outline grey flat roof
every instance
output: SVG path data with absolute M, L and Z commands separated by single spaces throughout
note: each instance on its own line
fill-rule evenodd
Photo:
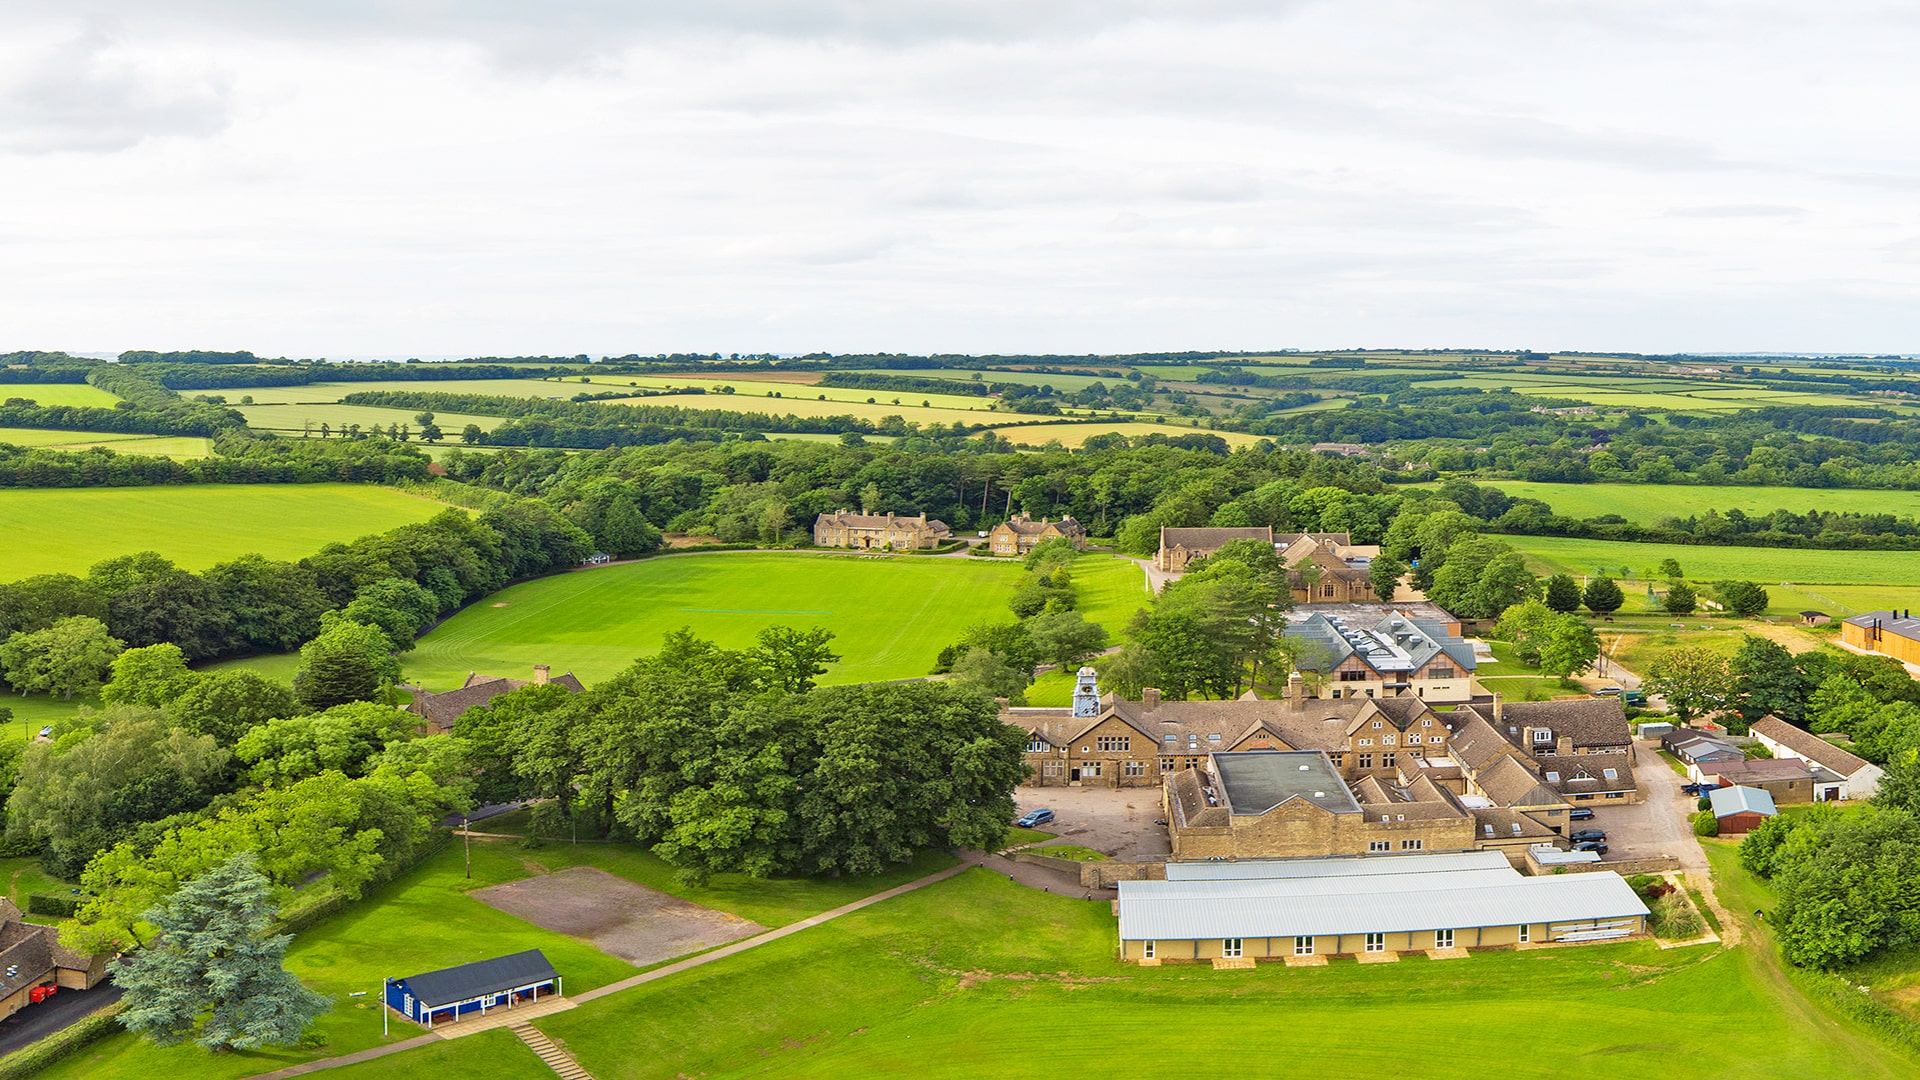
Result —
M 491 994 L 520 988 L 557 978 L 557 973 L 540 950 L 534 949 L 439 970 L 408 976 L 401 980 L 416 998 L 431 1006 L 444 1006 Z
M 1388 933 L 1497 926 L 1614 920 L 1647 914 L 1647 907 L 1619 875 L 1608 871 L 1527 878 L 1509 868 L 1327 878 L 1208 881 L 1124 881 L 1119 883 L 1119 936 L 1124 940 L 1185 940 Z
M 1462 870 L 1509 869 L 1511 864 L 1500 851 L 1469 851 L 1465 852 L 1397 855 L 1391 854 L 1337 858 L 1250 859 L 1231 861 L 1171 861 L 1166 864 L 1166 881 L 1324 878 L 1364 876 L 1392 873 L 1412 874 Z
M 1709 793 L 1711 808 L 1716 817 L 1724 817 L 1743 812 L 1754 812 L 1767 816 L 1775 816 L 1777 811 L 1772 794 L 1763 789 L 1737 785 L 1729 787 L 1714 788 Z
M 1326 755 L 1319 751 L 1245 751 L 1214 753 L 1212 759 L 1231 811 L 1238 815 L 1260 815 L 1298 796 L 1335 813 L 1360 813 L 1360 807 Z

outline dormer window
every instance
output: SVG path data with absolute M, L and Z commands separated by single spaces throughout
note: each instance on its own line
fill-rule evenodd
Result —
M 1554 740 L 1551 731 L 1546 729 L 1535 729 L 1532 734 L 1532 739 L 1535 744 L 1549 744 Z

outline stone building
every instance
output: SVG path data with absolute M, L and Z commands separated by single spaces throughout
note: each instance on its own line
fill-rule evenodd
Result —
M 483 676 L 471 671 L 461 688 L 440 694 L 419 691 L 407 707 L 408 711 L 420 716 L 428 734 L 439 734 L 451 731 L 457 718 L 470 708 L 486 704 L 497 697 L 529 685 L 558 685 L 577 695 L 585 688 L 570 671 L 556 678 L 551 676 L 550 665 L 534 665 L 531 681 L 492 676 Z
M 1274 539 L 1277 557 L 1288 570 L 1290 591 L 1296 604 L 1344 604 L 1388 600 L 1392 597 L 1377 597 L 1370 578 L 1372 559 L 1379 555 L 1379 545 L 1354 545 L 1348 533 L 1298 533 L 1277 535 Z
M 105 956 L 83 954 L 61 945 L 56 928 L 26 922 L 18 908 L 9 900 L 0 897 L 0 1017 L 6 1017 L 59 991 L 91 989 L 105 977 Z
M 1303 646 L 1296 661 L 1299 671 L 1320 676 L 1318 696 L 1336 698 L 1412 696 L 1439 703 L 1463 703 L 1472 699 L 1476 689 L 1471 675 L 1478 665 L 1471 645 L 1441 623 L 1394 610 L 1371 620 L 1356 620 L 1340 615 L 1309 614 L 1304 620 L 1287 622 L 1285 637 Z
M 822 547 L 834 547 L 864 550 L 932 548 L 951 537 L 951 530 L 946 523 L 928 518 L 924 512 L 912 518 L 893 514 L 857 514 L 844 509 L 818 515 L 814 529 L 814 545 Z
M 1241 539 L 1255 539 L 1271 545 L 1275 541 L 1271 527 L 1193 528 L 1174 528 L 1162 527 L 1159 547 L 1155 565 L 1160 571 L 1182 573 L 1192 561 L 1211 555 L 1231 541 Z
M 994 555 L 1003 556 L 1023 555 L 1043 541 L 1056 538 L 1070 539 L 1077 548 L 1084 549 L 1086 545 L 1085 528 L 1070 515 L 1057 521 L 1046 519 L 1036 522 L 1023 513 L 992 527 L 988 537 L 989 548 Z

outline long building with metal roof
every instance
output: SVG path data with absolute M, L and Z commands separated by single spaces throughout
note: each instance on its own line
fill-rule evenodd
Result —
M 1538 877 L 1522 876 L 1497 851 L 1352 859 L 1313 859 L 1182 865 L 1177 879 L 1119 882 L 1118 918 L 1122 959 L 1152 963 L 1187 960 L 1239 961 L 1291 957 L 1358 955 L 1612 940 L 1644 933 L 1648 908 L 1618 874 L 1606 871 Z

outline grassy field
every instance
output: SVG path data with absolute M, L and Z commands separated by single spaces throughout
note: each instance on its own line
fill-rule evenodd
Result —
M 321 382 L 302 386 L 242 388 L 219 392 L 237 406 L 243 397 L 251 397 L 255 405 L 337 403 L 346 395 L 364 392 L 397 391 L 568 399 L 581 392 L 598 392 L 597 388 L 584 385 L 575 380 L 560 381 L 531 379 L 472 379 L 467 380 L 340 382 Z
M 117 396 L 86 383 L 73 384 L 29 383 L 25 384 L 0 384 L 0 400 L 11 398 L 24 398 L 46 407 L 67 406 L 110 408 L 119 400 Z
M 1090 1047 L 1068 1034 L 1098 1029 L 1106 1046 L 1129 1049 L 1128 1076 L 1188 1076 L 1203 1071 L 1238 1077 L 1482 1077 L 1492 1062 L 1506 1078 L 1700 1075 L 1704 1044 L 1712 1046 L 1709 1075 L 1767 1079 L 1827 1075 L 1838 1060 L 1856 1077 L 1911 1077 L 1915 1063 L 1816 1010 L 1749 949 L 1659 949 L 1648 943 L 1474 955 L 1466 961 L 1434 962 L 1418 957 L 1375 967 L 1339 960 L 1323 968 L 1215 972 L 1207 966 L 1125 967 L 1112 961 L 1113 921 L 1106 905 L 1047 895 L 977 871 L 743 954 L 544 1019 L 536 1025 L 563 1043 L 601 1080 L 706 1076 L 1060 1077 L 1085 1068 Z M 1149 1052 L 1171 1029 L 1190 1033 L 1177 1052 Z M 1676 1038 L 1667 1029 L 1676 1015 L 1707 1029 Z M 1351 1037 L 1360 1030 L 1418 1034 L 1418 1040 Z
M 1615 483 L 1578 484 L 1540 483 L 1493 480 L 1482 485 L 1497 488 L 1511 496 L 1547 501 L 1558 514 L 1583 518 L 1610 514 L 1646 524 L 1665 516 L 1692 516 L 1710 508 L 1724 512 L 1735 508 L 1755 516 L 1780 509 L 1801 513 L 1814 509 L 1832 512 L 1887 513 L 1902 516 L 1920 516 L 1920 491 L 1895 491 L 1725 485 L 1654 485 Z
M 823 398 L 829 402 L 865 404 L 870 398 L 878 405 L 920 406 L 923 402 L 934 408 L 968 411 L 988 409 L 994 400 L 984 396 L 829 387 L 783 380 L 755 380 L 746 377 L 674 375 L 662 376 L 623 375 L 592 375 L 592 392 L 630 388 L 648 390 L 700 388 L 709 397 L 729 398 L 743 401 L 757 399 L 768 409 L 777 408 L 792 400 L 819 402 Z M 717 393 L 722 385 L 735 389 L 731 396 Z
M 627 845 L 557 843 L 528 851 L 509 841 L 475 841 L 472 878 L 464 878 L 462 849 L 454 844 L 344 914 L 298 936 L 286 963 L 308 986 L 335 999 L 335 1008 L 317 1024 L 329 1043 L 322 1049 L 212 1055 L 191 1046 L 157 1048 L 125 1034 L 110 1037 L 40 1075 L 95 1080 L 137 1080 L 164 1075 L 218 1080 L 249 1076 L 303 1060 L 345 1053 L 418 1035 L 421 1030 L 395 1019 L 390 1036 L 382 1038 L 377 996 L 383 979 L 531 948 L 545 951 L 573 994 L 634 974 L 634 966 L 601 953 L 583 941 L 534 926 L 465 895 L 472 890 L 578 865 L 589 865 L 770 926 L 782 925 L 952 865 L 952 857 L 933 853 L 885 875 L 833 881 L 755 881 L 735 875 L 718 875 L 704 888 L 680 887 L 670 867 Z M 512 1073 L 458 1071 L 471 1063 L 465 1051 L 448 1055 L 446 1076 L 519 1075 Z M 399 1059 L 431 1067 L 442 1058 L 429 1054 Z M 411 1068 L 402 1073 L 375 1071 L 367 1075 L 421 1075 Z
M 312 553 L 328 542 L 344 541 L 428 518 L 446 507 L 435 502 L 378 486 L 341 484 L 217 485 L 66 489 L 0 490 L 0 581 L 53 572 L 82 573 L 99 560 L 151 549 L 192 570 L 253 552 L 277 559 L 296 559 Z
M 663 557 L 637 563 L 560 575 L 513 587 L 460 612 L 425 637 L 402 661 L 409 678 L 431 689 L 451 689 L 471 671 L 520 676 L 537 663 L 550 664 L 555 674 L 569 670 L 589 683 L 606 678 L 659 647 L 663 634 L 684 626 L 729 648 L 748 647 L 760 629 L 770 625 L 823 626 L 837 633 L 832 647 L 845 658 L 824 677 L 824 682 L 845 683 L 916 677 L 928 673 L 938 652 L 973 622 L 1013 622 L 1006 603 L 1022 572 L 1018 563 L 966 558 L 885 557 L 745 552 Z
M 1781 582 L 1819 584 L 1920 586 L 1920 552 L 1892 551 L 1812 550 L 1653 544 L 1546 537 L 1507 536 L 1501 538 L 1542 568 L 1579 574 L 1608 573 L 1618 578 L 1625 568 L 1636 579 L 1657 578 L 1657 566 L 1666 558 L 1675 558 L 1691 581 L 1750 579 L 1770 587 Z
M 418 410 L 335 404 L 277 404 L 271 405 L 236 406 L 250 427 L 298 436 L 304 433 L 310 423 L 317 438 L 320 424 L 327 424 L 336 433 L 356 423 L 368 430 L 376 426 L 384 429 L 392 425 L 404 425 L 417 431 L 418 425 L 415 420 Z M 457 441 L 461 430 L 469 423 L 489 431 L 505 422 L 504 418 L 472 414 L 436 413 L 436 422 L 442 429 L 448 440 Z
M 0 442 L 17 446 L 71 451 L 102 447 L 121 453 L 182 458 L 206 457 L 211 453 L 211 440 L 203 437 L 164 436 L 22 428 L 0 428 Z
M 1089 438 L 1101 434 L 1116 433 L 1131 436 L 1143 436 L 1157 433 L 1170 437 L 1199 433 L 1219 436 L 1231 446 L 1250 445 L 1259 441 L 1260 437 L 1244 433 L 1193 428 L 1172 423 L 1162 424 L 1132 421 L 1116 422 L 1066 423 L 1048 423 L 1004 426 L 994 429 L 996 433 L 1018 445 L 1037 448 L 1056 440 L 1069 449 L 1078 448 Z

